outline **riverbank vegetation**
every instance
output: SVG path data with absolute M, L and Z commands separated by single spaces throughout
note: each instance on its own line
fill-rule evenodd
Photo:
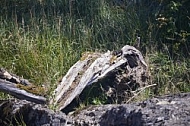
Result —
M 99 51 L 104 52 L 108 50 L 116 50 L 127 44 L 135 46 L 137 37 L 140 37 L 140 50 L 143 54 L 149 67 L 149 71 L 151 76 L 149 83 L 158 85 L 153 89 L 149 89 L 141 95 L 146 97 L 171 93 L 186 92 L 190 91 L 190 35 L 190 4 L 189 0 L 151 0 L 145 1 L 139 0 L 135 1 L 105 0 L 82 0 L 84 1 L 73 0 L 1 0 L 0 11 L 0 67 L 6 68 L 9 72 L 14 73 L 27 79 L 38 86 L 44 85 L 48 89 L 47 96 L 51 96 L 52 92 L 58 83 L 58 79 L 63 76 L 74 63 L 80 59 L 82 53 L 86 51 Z M 1 99 L 9 96 L 1 93 Z M 95 103 L 104 103 L 94 98 Z

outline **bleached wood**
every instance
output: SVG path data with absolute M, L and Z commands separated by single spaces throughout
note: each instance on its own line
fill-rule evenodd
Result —
M 90 54 L 90 58 L 88 55 L 84 60 L 81 61 L 81 60 L 77 62 L 71 67 L 67 73 L 63 78 L 60 84 L 55 91 L 55 99 L 54 99 L 49 103 L 55 103 L 53 104 L 58 105 L 58 109 L 60 110 L 65 108 L 66 106 L 70 104 L 75 97 L 81 94 L 85 87 L 90 85 L 104 78 L 111 72 L 119 67 L 124 64 L 129 64 L 127 59 L 126 56 L 129 55 L 135 55 L 138 65 L 144 66 L 143 67 L 138 67 L 130 68 L 130 66 L 127 66 L 129 73 L 133 71 L 146 71 L 147 67 L 147 65 L 144 60 L 142 55 L 141 52 L 132 46 L 126 45 L 121 50 L 122 54 L 118 56 L 113 55 L 113 52 L 109 51 L 103 54 L 99 55 L 95 53 Z M 92 62 L 92 57 L 96 59 Z M 138 74 L 134 76 L 142 76 Z M 142 72 L 139 73 L 142 74 Z
M 108 61 L 109 60 L 111 55 L 110 56 L 110 52 L 105 53 L 107 54 L 101 55 L 101 57 L 96 59 L 85 72 L 82 76 L 82 77 L 77 85 L 77 87 L 73 89 L 73 91 L 69 94 L 64 94 L 66 95 L 70 95 L 66 98 L 68 99 L 65 99 L 63 104 L 60 104 L 58 105 L 59 109 L 60 110 L 64 108 L 69 104 L 70 104 L 73 99 L 81 93 L 86 86 L 92 84 L 92 83 L 97 81 L 98 77 L 101 72 L 102 67 L 106 65 L 107 65 Z M 57 95 L 60 97 L 63 97 L 59 95 Z
M 43 96 L 38 96 L 27 92 L 24 90 L 22 90 L 16 87 L 16 84 L 6 81 L 2 79 L 0 79 L 0 91 L 7 93 L 19 99 L 22 99 L 30 101 L 37 103 L 42 104 L 46 103 L 46 98 L 42 97 Z

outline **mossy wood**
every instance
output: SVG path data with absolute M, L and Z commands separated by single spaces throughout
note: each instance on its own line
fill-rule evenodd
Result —
M 94 83 L 110 77 L 109 75 L 114 73 L 115 74 L 120 73 L 117 77 L 117 81 L 115 82 L 119 84 L 117 85 L 122 87 L 121 83 L 128 86 L 132 84 L 138 84 L 138 87 L 142 87 L 146 85 L 147 73 L 147 64 L 146 64 L 142 55 L 141 52 L 134 47 L 133 46 L 125 45 L 121 50 L 115 51 L 107 51 L 107 52 L 103 54 L 101 53 L 91 52 L 84 53 L 81 59 L 72 66 L 67 73 L 62 79 L 62 80 L 58 86 L 55 91 L 55 98 L 49 102 L 51 103 L 49 104 L 53 104 L 58 106 L 58 110 L 62 110 L 63 109 L 70 104 L 73 100 L 75 98 L 81 94 L 85 87 L 90 86 Z M 118 72 L 118 71 L 122 71 L 123 72 Z
M 22 99 L 30 101 L 41 104 L 45 104 L 46 102 L 46 98 L 42 96 L 41 97 L 39 93 L 38 95 L 38 92 L 42 93 L 42 90 L 38 91 L 36 86 L 32 85 L 28 80 L 21 78 L 15 75 L 11 74 L 2 68 L 0 70 L 0 91 L 7 93 L 19 99 Z M 28 90 L 31 89 L 33 90 Z
M 30 93 L 24 90 L 17 87 L 17 84 L 12 83 L 4 80 L 0 79 L 0 91 L 7 93 L 19 99 L 22 99 L 30 101 L 41 104 L 45 104 L 46 102 L 46 98 L 42 96 L 36 95 L 32 93 Z

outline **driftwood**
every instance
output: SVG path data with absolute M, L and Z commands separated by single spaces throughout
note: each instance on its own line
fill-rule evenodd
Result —
M 128 45 L 125 45 L 121 50 L 110 52 L 112 51 L 109 51 L 103 54 L 94 52 L 93 53 L 89 52 L 83 54 L 82 58 L 71 67 L 67 73 L 62 79 L 61 83 L 60 83 L 55 91 L 55 97 L 50 103 L 58 106 L 58 110 L 62 110 L 63 109 L 71 103 L 76 96 L 79 96 L 84 89 L 85 88 L 90 85 L 107 78 L 112 79 L 111 82 L 112 81 L 117 84 L 117 92 L 120 93 L 124 93 L 125 95 L 125 90 L 129 89 L 134 90 L 138 88 L 138 87 L 142 87 L 146 85 L 147 75 L 146 76 L 147 68 L 147 64 L 146 64 L 140 51 L 133 47 Z M 115 92 L 116 88 L 109 88 L 107 91 L 108 95 L 111 92 Z
M 0 68 L 0 79 L 5 79 L 7 81 L 18 84 L 27 85 L 33 85 L 26 79 L 24 79 L 20 77 L 10 73 L 4 69 L 2 68 Z
M 46 99 L 42 96 L 36 95 L 27 91 L 25 87 L 36 88 L 27 80 L 9 73 L 5 69 L 0 69 L 0 90 L 6 93 L 8 93 L 20 99 L 26 99 L 24 100 L 15 99 L 11 100 L 0 100 L 0 125 L 16 125 L 39 126 L 47 126 L 51 125 L 54 126 L 56 125 L 65 126 L 122 126 L 126 125 L 133 126 L 148 126 L 152 125 L 175 126 L 190 125 L 190 93 L 163 96 L 161 97 L 157 97 L 140 102 L 129 104 L 113 104 L 94 106 L 89 106 L 84 109 L 76 111 L 72 114 L 66 115 L 60 111 L 55 112 L 47 108 L 47 106 L 43 104 L 35 104 L 38 103 L 45 103 Z M 108 52 L 104 54 L 98 53 L 91 53 L 89 52 L 84 54 L 80 61 L 73 65 L 68 72 L 63 78 L 55 93 L 55 99 L 50 102 L 53 104 L 58 105 L 58 109 L 61 110 L 70 104 L 77 95 L 80 95 L 85 88 L 97 82 L 104 82 L 103 79 L 109 80 L 110 84 L 112 80 L 115 85 L 109 85 L 107 82 L 102 84 L 112 86 L 107 93 L 114 92 L 115 87 L 118 93 L 125 93 L 125 91 L 141 91 L 148 87 L 154 86 L 155 84 L 151 85 L 147 85 L 147 72 L 147 66 L 140 52 L 134 47 L 126 45 L 119 51 Z M 127 102 L 131 100 L 132 96 Z
M 11 74 L 2 68 L 0 70 L 0 91 L 7 93 L 19 99 L 23 99 L 37 103 L 43 104 L 46 103 L 46 98 L 42 96 L 40 96 L 36 94 L 34 94 L 38 92 L 35 91 L 40 89 L 35 89 L 38 87 L 33 86 L 28 80 L 24 79 L 21 78 L 15 75 Z M 33 91 L 34 92 L 33 94 L 31 90 L 31 92 L 27 92 L 30 91 L 26 89 L 32 89 Z M 39 92 L 42 91 L 41 89 Z
M 140 87 L 144 87 L 147 83 L 146 84 L 147 76 L 146 74 L 147 70 L 147 66 L 140 51 L 133 47 L 126 44 L 121 50 L 110 52 L 112 51 L 108 51 L 104 54 L 95 52 L 88 52 L 83 54 L 82 58 L 71 67 L 60 83 L 55 91 L 54 98 L 50 103 L 56 106 L 58 110 L 61 110 L 68 106 L 76 97 L 80 95 L 83 90 L 87 87 L 97 82 L 100 82 L 104 80 L 109 80 L 109 82 L 103 83 L 103 86 L 106 87 L 106 94 L 111 97 L 116 97 L 115 93 L 116 94 L 122 97 L 121 101 L 124 101 L 126 95 L 129 90 L 133 91 Z M 43 89 L 39 87 L 36 87 L 31 83 L 27 80 L 10 73 L 5 70 L 1 68 L 0 71 L 0 91 L 11 94 L 17 98 L 23 99 L 37 103 L 46 103 L 46 98 L 40 95 L 40 93 L 43 93 Z

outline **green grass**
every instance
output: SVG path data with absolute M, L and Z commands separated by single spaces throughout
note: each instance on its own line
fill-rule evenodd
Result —
M 38 1 L 33 2 L 28 0 L 19 2 L 3 1 L 0 19 L 0 66 L 5 68 L 10 72 L 22 76 L 38 86 L 44 85 L 48 88 L 47 97 L 51 96 L 53 90 L 55 89 L 58 82 L 58 78 L 62 77 L 74 63 L 80 59 L 82 52 L 89 51 L 93 51 L 97 50 L 102 51 L 118 49 L 127 44 L 133 45 L 138 34 L 142 39 L 142 50 L 149 66 L 151 75 L 150 84 L 156 83 L 158 86 L 154 89 L 149 89 L 142 94 L 143 97 L 148 97 L 153 95 L 183 92 L 189 92 L 190 74 L 190 61 L 187 55 L 182 54 L 181 52 L 178 54 L 179 60 L 177 60 L 171 56 L 170 50 L 163 50 L 161 46 L 162 41 L 159 37 L 158 21 L 156 23 L 156 17 L 148 16 L 148 8 L 141 6 L 129 6 L 124 9 L 120 6 L 113 5 L 109 2 L 105 0 L 77 1 L 72 4 L 65 1 L 45 1 L 41 3 Z M 103 104 L 105 99 L 101 97 L 99 98 L 92 99 L 93 104 Z M 186 33 L 183 43 L 179 41 L 179 46 L 174 48 L 180 49 L 181 44 L 188 44 L 189 37 Z M 1 93 L 0 98 L 7 98 L 7 95 Z M 168 44 L 168 49 L 172 44 Z M 156 8 L 153 12 L 157 12 Z M 165 30 L 169 30 L 166 27 Z
M 149 55 L 150 59 L 150 69 L 153 81 L 153 83 L 157 83 L 158 85 L 158 86 L 156 90 L 156 94 L 165 94 L 174 93 L 185 92 L 189 92 L 190 90 L 190 84 L 189 86 L 190 81 L 190 77 L 189 59 L 183 59 L 175 61 L 173 60 L 167 55 L 160 52 L 156 52 L 156 53 Z
M 1 53 L 0 51 L 1 59 L 1 67 L 5 67 L 9 71 L 23 77 L 28 79 L 32 82 L 38 85 L 45 84 L 49 88 L 53 86 L 58 77 L 62 76 L 72 65 L 75 62 L 80 58 L 80 50 L 74 50 L 74 45 L 69 40 L 62 36 L 58 36 L 53 30 L 49 29 L 43 33 L 35 32 L 35 33 L 30 30 L 26 31 L 23 29 L 18 27 L 16 28 L 9 28 L 15 31 L 6 30 L 7 34 L 5 37 L 3 33 L 0 37 L 1 43 Z

